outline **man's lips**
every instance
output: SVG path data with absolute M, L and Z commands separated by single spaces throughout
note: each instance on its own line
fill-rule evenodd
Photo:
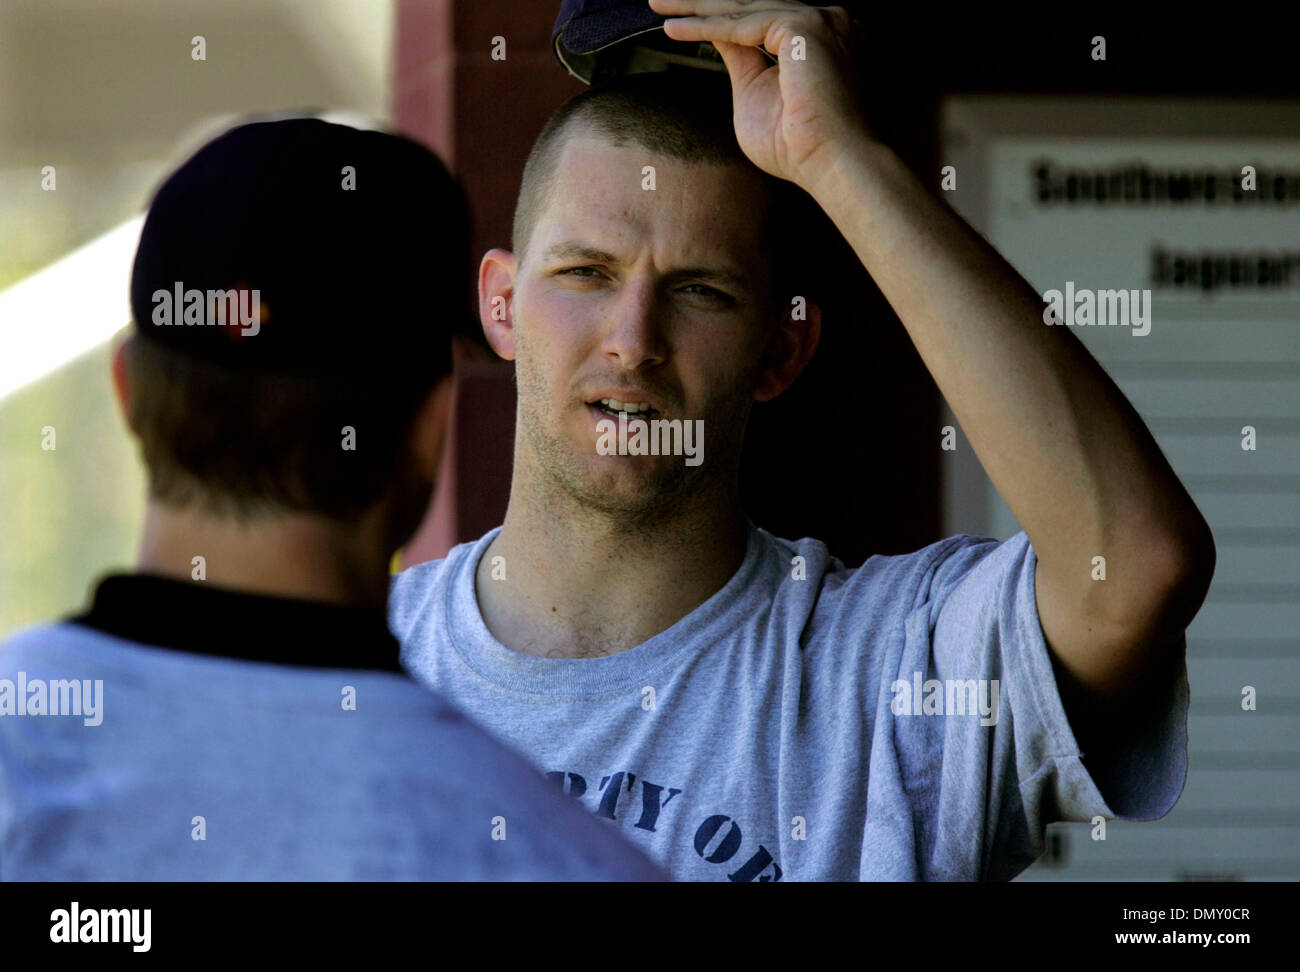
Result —
M 585 396 L 586 404 L 607 417 L 617 417 L 620 412 L 626 412 L 628 418 L 652 419 L 662 416 L 665 410 L 661 400 L 642 389 L 631 387 L 611 387 L 594 391 Z
M 661 412 L 653 408 L 648 411 L 639 411 L 635 413 L 626 412 L 622 413 L 609 409 L 598 401 L 594 403 L 587 403 L 586 408 L 598 419 L 617 420 L 620 414 L 625 414 L 628 421 L 639 420 L 652 420 L 661 416 Z

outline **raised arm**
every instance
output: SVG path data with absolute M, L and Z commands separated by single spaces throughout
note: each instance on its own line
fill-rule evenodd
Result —
M 1205 598 L 1216 558 L 1209 528 L 1130 403 L 1068 328 L 1045 326 L 1043 298 L 976 232 L 918 181 L 892 150 L 873 136 L 857 103 L 852 77 L 855 36 L 860 29 L 844 10 L 773 0 L 651 0 L 651 7 L 667 15 L 696 15 L 669 21 L 664 30 L 676 40 L 709 40 L 719 48 L 732 79 L 738 140 L 755 165 L 806 190 L 832 218 L 900 318 L 993 483 L 1027 533 L 1037 556 L 1037 609 L 1074 723 L 1130 707 L 1132 689 L 1176 660 L 1182 634 Z M 1093 559 L 1106 557 L 1106 580 L 1093 580 Z M 756 47 L 778 54 L 778 64 L 770 67 Z

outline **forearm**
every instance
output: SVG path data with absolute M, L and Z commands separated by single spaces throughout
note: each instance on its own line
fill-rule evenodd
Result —
M 1173 568 L 1181 546 L 1200 544 L 1205 524 L 1134 409 L 1069 329 L 1044 325 L 1040 295 L 952 210 L 929 193 L 886 145 L 866 140 L 853 153 L 846 153 L 809 189 L 852 246 L 900 318 L 927 367 L 955 413 L 987 473 L 1033 543 L 1042 569 L 1088 580 L 1092 556 L 1104 556 L 1118 584 L 1095 585 L 1098 598 Z M 1078 588 L 1092 596 L 1094 589 L 1084 582 Z

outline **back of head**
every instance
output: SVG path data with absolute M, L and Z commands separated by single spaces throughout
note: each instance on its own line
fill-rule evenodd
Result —
M 650 152 L 688 163 L 732 166 L 753 172 L 766 191 L 766 207 L 754 226 L 773 265 L 773 283 L 777 300 L 787 300 L 794 282 L 801 274 L 797 247 L 787 247 L 791 228 L 811 218 L 808 197 L 791 184 L 760 171 L 744 154 L 735 137 L 730 83 L 727 77 L 693 69 L 626 75 L 598 83 L 569 99 L 551 116 L 534 143 L 524 169 L 514 217 L 512 248 L 522 261 L 534 229 L 543 211 L 565 142 L 576 133 L 594 134 L 617 146 L 636 145 Z
M 152 200 L 133 267 L 131 298 L 137 337 L 129 349 L 131 425 L 141 439 L 153 497 L 168 504 L 244 514 L 292 511 L 350 520 L 373 503 L 399 470 L 411 421 L 427 393 L 451 368 L 450 348 L 467 269 L 467 217 L 463 195 L 437 157 L 409 139 L 308 117 L 241 124 L 206 144 L 165 180 Z

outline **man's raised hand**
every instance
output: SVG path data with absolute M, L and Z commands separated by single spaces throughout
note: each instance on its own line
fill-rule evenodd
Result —
M 652 10 L 673 17 L 663 26 L 668 37 L 680 41 L 708 41 L 717 48 L 729 72 L 733 90 L 734 118 L 739 145 L 752 162 L 771 175 L 794 182 L 809 192 L 842 155 L 873 137 L 861 113 L 855 86 L 855 56 L 860 27 L 847 11 L 838 7 L 814 7 L 788 0 L 649 0 Z M 771 66 L 759 51 L 760 46 L 779 59 Z

